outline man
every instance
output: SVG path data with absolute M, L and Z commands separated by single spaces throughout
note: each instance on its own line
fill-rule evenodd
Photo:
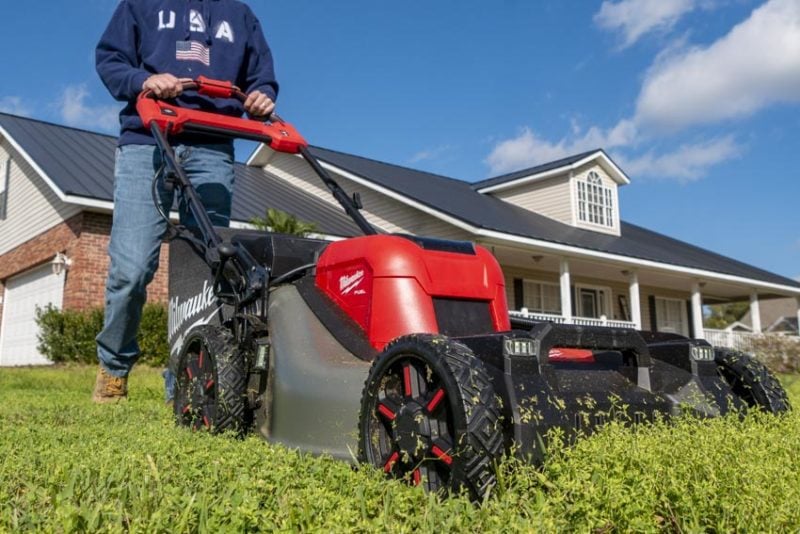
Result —
M 128 102 L 120 114 L 121 131 L 116 154 L 113 221 L 108 251 L 111 262 L 106 287 L 104 328 L 96 338 L 99 367 L 93 398 L 94 402 L 113 402 L 127 397 L 127 377 L 140 354 L 136 339 L 148 285 L 157 269 L 161 242 L 166 228 L 153 203 L 150 182 L 162 161 L 151 134 L 143 125 L 135 109 L 135 99 L 142 90 L 149 89 L 160 98 L 173 98 L 182 106 L 239 116 L 245 111 L 253 117 L 267 117 L 273 110 L 278 88 L 274 73 L 272 56 L 258 20 L 247 5 L 237 0 L 121 0 L 96 49 L 96 68 L 103 82 L 116 99 Z M 171 139 L 176 153 L 196 188 L 214 225 L 225 226 L 229 224 L 234 176 L 233 142 L 196 135 L 184 135 Z M 201 77 L 231 81 L 249 95 L 243 104 L 232 99 L 215 99 L 183 92 L 181 80 Z M 173 193 L 160 189 L 158 193 L 162 207 L 167 213 L 173 202 Z M 181 223 L 191 226 L 194 221 L 183 200 L 179 199 Z M 167 394 L 170 401 L 170 379 L 167 375 Z

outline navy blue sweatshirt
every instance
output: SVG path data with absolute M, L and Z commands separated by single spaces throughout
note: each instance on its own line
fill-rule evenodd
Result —
M 135 101 L 146 79 L 153 74 L 169 73 L 179 78 L 195 78 L 201 75 L 214 79 L 231 81 L 246 93 L 259 90 L 275 100 L 278 90 L 271 53 L 258 20 L 249 7 L 238 0 L 121 0 L 96 49 L 96 68 L 102 80 L 115 99 L 128 102 L 120 114 L 121 132 L 118 144 L 155 144 L 150 132 L 144 129 L 135 108 Z M 212 99 L 188 91 L 176 99 L 179 105 L 195 109 L 204 109 L 238 117 L 244 113 L 242 104 L 235 99 Z M 183 142 L 202 142 L 210 139 L 185 137 Z

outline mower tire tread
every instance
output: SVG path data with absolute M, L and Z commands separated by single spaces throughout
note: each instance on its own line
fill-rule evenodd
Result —
M 730 349 L 715 348 L 715 360 L 720 371 L 731 386 L 735 394 L 742 398 L 751 407 L 756 407 L 773 414 L 783 413 L 791 409 L 788 397 L 785 390 L 781 384 L 764 364 L 751 355 L 743 352 Z
M 247 375 L 247 369 L 245 357 L 242 351 L 238 350 L 232 334 L 227 328 L 209 325 L 202 325 L 193 330 L 186 342 L 188 347 L 191 339 L 201 338 L 213 362 L 214 367 L 216 399 L 217 404 L 215 414 L 210 423 L 210 431 L 215 434 L 227 431 L 233 431 L 240 435 L 246 433 L 248 426 L 248 419 L 246 395 Z
M 455 443 L 456 455 L 459 460 L 454 466 L 449 489 L 457 491 L 464 488 L 473 500 L 482 500 L 496 484 L 495 466 L 504 451 L 504 436 L 501 421 L 501 412 L 492 382 L 483 364 L 466 345 L 444 336 L 427 334 L 414 334 L 401 337 L 391 342 L 376 359 L 369 373 L 362 395 L 362 406 L 359 425 L 361 431 L 360 452 L 361 461 L 369 462 L 366 452 L 368 438 L 367 433 L 370 405 L 376 396 L 375 386 L 393 362 L 404 354 L 426 353 L 432 360 L 438 361 L 438 371 L 451 375 L 456 397 L 451 400 L 452 406 L 463 414 L 465 425 Z

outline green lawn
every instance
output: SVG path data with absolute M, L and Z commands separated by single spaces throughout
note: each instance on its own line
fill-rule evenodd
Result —
M 157 370 L 138 368 L 131 377 L 131 400 L 124 404 L 96 407 L 89 402 L 95 368 L 73 367 L 39 369 L 0 369 L 0 531 L 123 531 L 150 532 L 283 530 L 458 531 L 668 530 L 681 531 L 798 531 L 800 523 L 800 411 L 779 418 L 757 415 L 708 421 L 685 420 L 633 430 L 610 424 L 600 433 L 572 447 L 554 451 L 543 468 L 505 465 L 495 495 L 479 507 L 462 498 L 443 499 L 386 479 L 370 469 L 357 471 L 332 459 L 312 457 L 267 444 L 256 437 L 240 440 L 192 433 L 175 427 L 161 399 L 161 378 Z M 800 378 L 786 379 L 795 406 L 800 406 Z

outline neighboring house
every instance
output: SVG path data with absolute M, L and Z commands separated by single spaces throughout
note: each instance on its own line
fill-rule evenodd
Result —
M 361 194 L 366 218 L 380 230 L 475 241 L 492 251 L 505 271 L 509 307 L 516 313 L 564 323 L 609 325 L 674 332 L 703 338 L 702 305 L 750 299 L 756 308 L 760 299 L 800 296 L 800 283 L 619 220 L 618 188 L 631 181 L 601 149 L 474 184 L 320 148 L 311 149 L 348 192 Z M 107 260 L 105 251 L 111 220 L 115 138 L 0 113 L 0 169 L 5 169 L 0 190 L 0 352 L 0 366 L 42 362 L 35 348 L 34 308 L 49 304 L 74 310 L 102 305 Z M 244 225 L 252 216 L 263 216 L 267 205 L 316 223 L 320 233 L 331 238 L 356 235 L 358 231 L 302 159 L 260 146 L 245 165 L 237 164 L 233 213 L 234 225 Z M 162 266 L 150 293 L 152 299 L 166 301 L 166 271 Z
M 790 298 L 786 298 L 759 302 L 759 320 L 764 332 L 773 333 L 782 333 L 797 334 L 798 330 L 798 321 L 800 318 L 800 312 L 798 312 L 798 300 Z M 742 317 L 741 322 L 747 325 L 753 325 L 753 315 L 750 310 Z

